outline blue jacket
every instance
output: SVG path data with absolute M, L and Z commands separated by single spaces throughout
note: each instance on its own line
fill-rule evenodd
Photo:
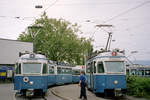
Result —
M 81 83 L 87 82 L 86 81 L 86 79 L 85 75 L 80 75 L 80 77 Z

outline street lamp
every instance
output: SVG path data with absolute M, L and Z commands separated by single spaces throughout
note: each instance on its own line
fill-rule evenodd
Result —
M 38 31 L 34 32 L 31 30 L 31 35 L 33 42 L 33 52 L 35 52 L 35 38 L 43 26 L 44 25 L 39 24 L 38 25 L 28 26 L 28 29 L 38 29 L 36 30 Z

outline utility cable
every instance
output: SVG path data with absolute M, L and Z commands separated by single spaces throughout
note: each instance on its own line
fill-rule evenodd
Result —
M 51 7 L 55 5 L 59 0 L 56 0 L 46 8 L 43 12 L 44 12 L 50 8 Z
M 134 10 L 147 4 L 150 3 L 150 0 L 146 1 L 136 6 L 125 11 L 115 16 L 114 16 L 111 18 L 105 21 L 104 23 L 108 22 L 117 18 L 121 16 Z

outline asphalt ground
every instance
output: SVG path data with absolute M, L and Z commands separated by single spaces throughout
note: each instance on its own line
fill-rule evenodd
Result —
M 29 98 L 21 96 L 15 96 L 16 91 L 14 91 L 14 88 L 13 83 L 8 83 L 2 84 L 1 82 L 0 87 L 0 100 L 62 100 L 62 99 L 56 96 L 51 93 L 50 89 L 48 89 L 47 95 L 43 98 L 40 96 L 35 96 L 31 98 Z
M 65 100 L 82 100 L 78 98 L 80 95 L 80 86 L 79 88 L 78 84 L 71 84 L 69 85 L 64 85 L 51 88 L 52 93 L 61 98 Z M 95 94 L 92 92 L 88 90 L 86 90 L 86 92 L 88 100 L 148 100 L 150 99 L 140 98 L 130 96 L 118 97 L 104 97 L 104 95 Z
M 31 98 L 29 98 L 21 96 L 15 96 L 16 91 L 14 91 L 13 83 L 7 83 L 3 84 L 0 84 L 0 100 L 80 100 L 82 99 L 78 99 L 78 98 L 80 94 L 80 86 L 79 88 L 78 84 L 73 84 L 58 86 L 52 87 L 48 89 L 47 95 L 43 98 L 40 96 L 35 96 Z M 147 100 L 149 99 L 139 98 L 132 97 L 127 96 L 123 98 L 117 98 L 119 97 L 115 98 L 105 97 L 105 98 L 98 95 L 96 95 L 90 91 L 87 90 L 87 96 L 88 100 Z

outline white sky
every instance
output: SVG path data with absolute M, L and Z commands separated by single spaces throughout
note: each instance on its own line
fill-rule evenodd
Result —
M 97 24 L 104 24 L 104 22 L 107 21 L 105 24 L 111 24 L 114 26 L 113 31 L 113 37 L 116 41 L 112 43 L 111 48 L 118 48 L 125 49 L 127 53 L 127 55 L 130 55 L 129 52 L 137 50 L 139 52 L 135 54 L 132 54 L 131 59 L 142 60 L 150 60 L 150 49 L 149 45 L 150 41 L 150 4 L 149 0 L 57 0 L 56 4 L 50 7 L 49 6 L 53 4 L 56 0 L 0 0 L 0 38 L 13 39 L 17 39 L 17 38 L 21 32 L 25 31 L 26 27 L 34 22 L 34 18 L 39 18 L 39 17 L 44 9 L 48 8 L 46 11 L 49 18 L 63 18 L 73 23 L 77 22 L 78 24 L 82 26 L 81 29 L 83 33 L 79 36 L 91 37 L 92 36 L 95 41 L 93 42 L 95 49 L 98 49 L 105 46 L 107 38 L 107 33 L 99 29 L 94 33 L 96 29 L 94 26 Z M 35 9 L 35 5 L 43 5 L 43 9 Z M 144 2 L 148 2 L 143 5 L 134 9 L 131 8 L 133 8 L 144 3 Z M 122 13 L 128 10 L 133 9 L 128 12 L 121 14 Z M 120 14 L 122 15 L 118 17 L 113 17 L 118 15 Z M 86 20 L 91 20 L 91 22 L 86 22 Z M 115 19 L 110 20 L 108 20 L 112 18 L 114 18 Z M 18 17 L 20 18 L 15 18 Z

